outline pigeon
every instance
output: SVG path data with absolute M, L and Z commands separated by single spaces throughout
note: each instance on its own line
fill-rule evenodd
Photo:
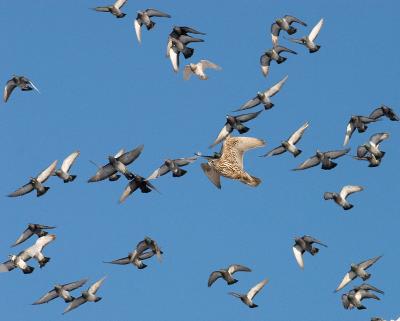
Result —
M 316 255 L 319 251 L 319 249 L 311 245 L 314 243 L 327 247 L 328 246 L 324 244 L 320 241 L 310 236 L 306 235 L 302 236 L 304 237 L 296 237 L 295 239 L 295 243 L 293 246 L 293 252 L 296 260 L 300 268 L 304 269 L 304 266 L 303 255 L 306 251 L 312 255 Z
M 66 303 L 70 303 L 71 302 L 75 299 L 70 293 L 70 291 L 72 291 L 82 286 L 86 283 L 88 279 L 85 279 L 81 280 L 62 285 L 58 284 L 55 285 L 52 290 L 51 290 L 44 295 L 38 300 L 33 303 L 33 305 L 37 305 L 47 303 L 54 299 L 58 297 L 62 298 Z
M 222 68 L 216 64 L 208 60 L 200 60 L 197 64 L 191 63 L 186 65 L 184 69 L 183 76 L 184 80 L 189 80 L 191 74 L 197 75 L 199 79 L 203 80 L 207 80 L 209 78 L 208 77 L 204 72 L 205 69 L 209 68 L 217 70 L 221 70 Z
M 30 223 L 23 233 L 22 233 L 12 246 L 13 247 L 14 247 L 22 243 L 28 239 L 35 234 L 39 237 L 45 236 L 48 235 L 48 232 L 43 230 L 48 229 L 53 229 L 56 227 L 38 224 L 34 224 Z
M 307 24 L 294 16 L 286 15 L 282 18 L 280 18 L 275 21 L 271 26 L 271 33 L 272 41 L 273 45 L 277 45 L 280 31 L 282 30 L 286 31 L 289 35 L 296 33 L 297 29 L 294 27 L 290 25 L 295 22 L 300 24 L 304 26 L 307 26 Z
M 170 50 L 171 49 L 173 44 L 172 42 L 172 38 L 176 39 L 180 39 L 178 38 L 183 35 L 188 35 L 188 33 L 203 35 L 205 35 L 205 33 L 198 31 L 195 29 L 190 27 L 184 26 L 174 26 L 172 31 L 169 35 L 168 40 L 166 54 L 169 58 Z
M 193 54 L 194 53 L 194 49 L 186 46 L 190 43 L 193 42 L 204 42 L 204 40 L 199 38 L 195 38 L 187 35 L 182 35 L 178 38 L 170 37 L 170 43 L 171 43 L 169 51 L 169 55 L 172 66 L 174 71 L 177 72 L 179 71 L 179 56 L 181 51 L 185 58 L 186 59 L 190 58 Z
M 340 193 L 330 192 L 325 192 L 323 196 L 325 200 L 334 200 L 337 205 L 341 206 L 344 210 L 348 210 L 354 207 L 353 206 L 352 204 L 351 204 L 346 200 L 347 196 L 353 193 L 362 191 L 364 189 L 362 186 L 358 186 L 346 185 L 348 186 L 344 186 L 341 190 Z
M 399 121 L 400 119 L 398 115 L 397 116 L 393 109 L 387 106 L 383 105 L 381 105 L 381 106 L 375 109 L 369 116 L 369 118 L 377 120 L 378 119 L 383 116 L 385 116 L 391 120 L 392 121 Z
M 270 98 L 279 92 L 285 83 L 289 76 L 285 76 L 285 77 L 273 86 L 267 89 L 263 92 L 258 92 L 256 96 L 242 105 L 239 109 L 235 110 L 236 111 L 244 110 L 247 109 L 257 106 L 262 103 L 264 106 L 265 110 L 271 109 L 274 105 L 271 101 Z
M 74 309 L 87 302 L 97 302 L 101 300 L 103 298 L 96 296 L 96 294 L 98 290 L 101 286 L 105 279 L 105 277 L 104 277 L 98 281 L 92 285 L 91 285 L 87 291 L 83 291 L 80 297 L 76 298 L 71 302 L 70 303 L 64 311 L 63 314 L 64 314 Z
M 211 286 L 218 278 L 222 278 L 226 281 L 228 285 L 231 285 L 238 282 L 238 280 L 233 278 L 232 274 L 233 274 L 239 271 L 247 272 L 251 272 L 251 269 L 245 266 L 237 264 L 232 264 L 226 269 L 220 269 L 211 273 L 208 280 L 208 287 L 212 287 Z
M 275 60 L 278 64 L 280 64 L 287 60 L 287 58 L 279 55 L 282 52 L 288 52 L 293 54 L 297 54 L 298 53 L 294 51 L 285 47 L 278 45 L 268 50 L 260 57 L 260 61 L 262 73 L 265 77 L 267 76 L 269 72 L 270 64 L 271 60 Z
M 381 160 L 385 154 L 385 152 L 379 150 L 379 146 L 382 141 L 387 139 L 389 138 L 389 134 L 385 132 L 381 133 L 378 133 L 371 136 L 368 143 L 362 145 L 358 147 L 357 152 L 357 156 L 358 158 L 362 158 L 364 157 L 369 153 L 374 156 L 377 160 Z
M 364 160 L 369 162 L 368 168 L 369 167 L 375 167 L 379 166 L 381 162 L 381 158 L 379 159 L 378 159 L 372 154 L 368 153 L 368 154 L 362 157 L 354 156 L 353 158 L 357 160 Z
M 31 192 L 31 191 L 36 190 L 37 192 L 37 197 L 39 197 L 45 194 L 50 188 L 42 185 L 49 177 L 53 175 L 57 165 L 57 160 L 55 160 L 52 164 L 43 171 L 36 177 L 35 178 L 31 177 L 30 181 L 26 184 L 12 193 L 7 196 L 12 197 L 16 197 L 24 195 Z
M 10 260 L 0 264 L 0 272 L 7 272 L 12 270 L 17 267 L 21 269 L 24 274 L 28 274 L 32 272 L 34 268 L 27 265 L 26 262 L 32 258 L 34 258 L 38 261 L 40 268 L 44 267 L 50 260 L 50 258 L 43 255 L 42 251 L 44 247 L 56 239 L 56 235 L 52 234 L 48 234 L 41 237 L 36 240 L 35 244 L 31 246 L 17 255 L 9 255 Z
M 126 16 L 126 14 L 121 11 L 121 8 L 126 4 L 127 0 L 117 0 L 113 5 L 109 6 L 101 6 L 94 8 L 95 11 L 102 12 L 108 12 L 112 14 L 117 18 L 122 18 Z
M 208 178 L 218 189 L 221 189 L 220 176 L 240 181 L 245 184 L 255 187 L 261 183 L 261 179 L 250 175 L 243 169 L 243 157 L 245 152 L 251 149 L 265 146 L 265 141 L 257 138 L 249 137 L 234 137 L 228 136 L 225 140 L 222 149 L 221 158 L 209 159 L 207 163 L 202 163 L 201 167 Z
M 378 289 L 377 288 L 367 284 L 363 284 L 346 293 L 342 295 L 342 299 L 343 307 L 346 309 L 351 309 L 355 307 L 359 310 L 366 309 L 366 307 L 360 302 L 364 299 L 369 298 L 377 300 L 380 300 L 379 296 L 378 298 L 374 293 L 370 292 L 373 291 L 383 294 L 384 292 Z
M 114 172 L 114 174 L 108 177 L 108 180 L 111 181 L 116 181 L 122 176 Z M 124 149 L 120 149 L 114 156 L 114 158 L 118 158 L 119 157 L 123 154 L 125 153 L 125 151 Z M 99 170 L 103 167 L 101 166 L 100 166 L 96 163 L 90 160 L 91 163 L 95 165 L 98 169 Z
M 322 18 L 314 27 L 311 31 L 309 35 L 298 39 L 293 38 L 289 38 L 290 41 L 296 43 L 301 44 L 308 48 L 310 53 L 312 53 L 317 52 L 320 48 L 321 46 L 314 43 L 314 41 L 317 37 L 323 25 L 324 21 Z
M 161 261 L 161 256 L 163 253 L 155 241 L 148 237 L 145 238 L 145 239 L 139 242 L 134 250 L 128 254 L 128 256 L 123 258 L 114 260 L 109 262 L 104 262 L 106 263 L 122 265 L 132 264 L 139 269 L 143 269 L 148 266 L 141 261 L 151 258 L 156 254 L 159 261 Z M 146 252 L 149 248 L 151 250 Z
M 278 155 L 283 153 L 287 151 L 293 154 L 294 158 L 301 154 L 302 151 L 295 146 L 299 141 L 303 135 L 306 129 L 308 128 L 309 124 L 307 121 L 306 123 L 301 126 L 297 131 L 293 133 L 287 141 L 282 141 L 280 146 L 277 147 L 272 150 L 264 155 L 262 155 L 262 157 L 266 157 Z
M 351 266 L 350 270 L 344 277 L 340 284 L 335 291 L 336 292 L 340 290 L 346 286 L 347 284 L 353 280 L 358 277 L 362 278 L 363 282 L 370 278 L 371 274 L 367 273 L 365 270 L 372 266 L 375 263 L 383 256 L 379 256 L 362 262 L 358 264 L 351 264 Z
M 247 127 L 242 124 L 243 123 L 253 119 L 257 117 L 263 110 L 260 110 L 260 111 L 252 113 L 244 114 L 237 116 L 227 115 L 226 118 L 227 120 L 224 126 L 218 135 L 218 136 L 212 145 L 208 147 L 211 148 L 217 145 L 221 142 L 235 129 L 241 134 L 248 132 L 250 128 Z
M 33 82 L 24 76 L 20 76 L 14 75 L 13 76 L 10 80 L 8 80 L 4 89 L 3 95 L 3 99 L 5 103 L 7 102 L 10 96 L 15 88 L 18 87 L 23 91 L 29 91 L 34 89 L 35 90 L 40 93 L 36 86 L 32 83 Z
M 343 156 L 349 152 L 350 148 L 347 149 L 334 151 L 322 152 L 318 150 L 317 150 L 315 155 L 308 159 L 293 170 L 296 170 L 294 171 L 307 169 L 318 165 L 321 163 L 322 164 L 321 168 L 324 170 L 329 170 L 335 168 L 338 164 L 330 160 L 335 159 Z
M 119 200 L 119 204 L 120 203 L 124 202 L 126 198 L 139 188 L 140 189 L 142 193 L 148 193 L 152 191 L 153 190 L 158 191 L 155 186 L 148 181 L 148 179 L 146 179 L 141 176 L 135 174 L 133 179 L 129 182 Z
M 366 131 L 368 127 L 366 124 L 368 124 L 377 120 L 369 117 L 361 116 L 356 116 L 352 115 L 350 119 L 346 129 L 346 133 L 343 146 L 347 145 L 355 129 L 357 129 L 359 133 L 362 133 Z
M 254 308 L 258 306 L 257 304 L 253 303 L 253 299 L 264 286 L 268 283 L 268 279 L 265 279 L 256 285 L 252 288 L 251 288 L 247 294 L 241 294 L 233 292 L 229 292 L 229 294 L 240 299 L 240 300 L 250 308 Z
M 134 25 L 137 38 L 139 43 L 141 43 L 141 28 L 143 24 L 146 26 L 147 30 L 151 30 L 155 25 L 155 22 L 154 22 L 149 18 L 154 17 L 161 17 L 172 18 L 169 14 L 159 11 L 155 9 L 150 8 L 143 11 L 138 11 L 137 17 L 134 21 Z
M 69 174 L 69 170 L 76 160 L 76 158 L 80 155 L 80 151 L 76 151 L 72 153 L 62 162 L 61 169 L 57 170 L 56 170 L 54 174 L 64 181 L 64 183 L 72 182 L 76 177 L 76 175 L 73 175 Z
M 133 179 L 134 175 L 128 170 L 126 166 L 130 164 L 137 159 L 140 155 L 144 147 L 145 146 L 141 145 L 136 148 L 117 157 L 111 156 L 108 157 L 109 163 L 103 166 L 97 171 L 95 175 L 88 180 L 88 182 L 97 182 L 111 177 L 118 172 L 122 173 L 128 180 Z
M 182 158 L 174 159 L 166 159 L 163 164 L 152 173 L 146 180 L 150 180 L 155 179 L 168 173 L 168 172 L 172 172 L 172 176 L 175 177 L 180 177 L 186 174 L 188 172 L 185 170 L 181 169 L 181 167 L 185 166 L 192 163 L 198 159 L 198 155 L 193 157 Z

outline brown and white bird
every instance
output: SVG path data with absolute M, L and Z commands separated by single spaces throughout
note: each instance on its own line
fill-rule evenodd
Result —
M 30 91 L 34 89 L 35 90 L 40 93 L 36 86 L 33 84 L 31 80 L 24 76 L 20 76 L 14 75 L 11 79 L 7 81 L 5 88 L 4 87 L 3 98 L 4 102 L 7 102 L 14 89 L 18 87 L 23 91 Z
M 68 172 L 76 160 L 80 153 L 79 151 L 74 151 L 76 152 L 71 153 L 63 162 L 60 169 L 56 170 L 54 174 L 64 181 L 64 183 L 72 182 L 76 177 L 76 175 L 72 175 Z
M 259 283 L 249 290 L 247 294 L 242 294 L 234 292 L 229 292 L 228 294 L 238 298 L 245 304 L 250 308 L 254 308 L 258 306 L 258 305 L 253 302 L 253 298 L 257 295 L 268 282 L 268 278 Z
M 225 140 L 222 148 L 221 157 L 214 159 L 210 158 L 207 163 L 202 163 L 201 166 L 204 172 L 211 182 L 219 189 L 221 189 L 220 176 L 240 181 L 245 184 L 255 187 L 261 183 L 262 180 L 249 174 L 244 170 L 243 160 L 244 154 L 248 150 L 265 146 L 265 141 L 257 138 L 249 137 L 234 137 L 228 136 Z
M 16 197 L 24 195 L 31 192 L 34 190 L 38 191 L 37 192 L 37 197 L 39 197 L 45 194 L 50 188 L 42 185 L 47 179 L 53 175 L 57 165 L 57 160 L 55 160 L 50 166 L 43 171 L 36 177 L 31 177 L 30 181 L 26 184 L 12 193 L 7 196 L 12 197 Z
M 203 80 L 207 80 L 208 76 L 204 72 L 206 68 L 217 70 L 221 70 L 222 68 L 216 64 L 208 60 L 201 60 L 196 64 L 192 63 L 188 64 L 184 67 L 183 76 L 184 80 L 189 80 L 191 75 L 193 74 L 197 76 L 198 76 L 199 79 Z
M 134 21 L 134 25 L 137 38 L 139 43 L 141 43 L 141 28 L 143 24 L 146 26 L 147 30 L 151 30 L 155 25 L 155 21 L 154 23 L 151 19 L 151 17 L 163 17 L 170 18 L 172 17 L 168 14 L 155 9 L 150 8 L 143 11 L 139 11 L 138 10 L 136 19 Z
M 126 14 L 121 11 L 121 8 L 126 4 L 127 0 L 117 0 L 113 5 L 107 6 L 101 6 L 94 8 L 95 11 L 102 12 L 108 12 L 115 16 L 117 18 L 122 18 L 126 16 Z
M 323 196 L 325 200 L 334 200 L 336 204 L 337 204 L 343 208 L 344 210 L 348 210 L 354 207 L 354 206 L 347 201 L 347 196 L 356 192 L 364 191 L 362 190 L 365 189 L 361 186 L 346 185 L 348 186 L 344 186 L 341 190 L 340 193 L 332 192 L 325 192 Z
M 231 285 L 238 282 L 238 280 L 233 277 L 233 274 L 239 271 L 247 272 L 251 272 L 251 269 L 245 266 L 237 264 L 233 264 L 228 267 L 229 268 L 223 269 L 223 268 L 216 271 L 213 271 L 210 275 L 208 281 L 208 287 L 212 287 L 211 286 L 217 279 L 222 278 L 226 281 L 228 285 Z

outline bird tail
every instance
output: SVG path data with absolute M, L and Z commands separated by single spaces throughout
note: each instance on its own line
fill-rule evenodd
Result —
M 173 177 L 180 177 L 187 173 L 187 171 L 180 168 L 178 168 L 176 172 L 173 173 Z
M 151 30 L 155 25 L 156 23 L 152 21 L 149 21 L 151 22 L 147 25 L 146 26 L 147 30 Z
M 256 187 L 261 183 L 261 179 L 258 178 L 247 174 L 246 176 L 242 177 L 241 181 L 246 184 L 251 186 Z
M 297 32 L 297 29 L 294 27 L 290 26 L 290 27 L 287 31 L 288 34 L 291 35 L 292 35 Z
M 29 274 L 33 272 L 34 268 L 35 267 L 27 266 L 24 270 L 23 268 L 23 273 L 25 274 Z
M 66 183 L 74 181 L 77 176 L 78 175 L 70 175 L 68 179 L 64 180 L 64 183 Z
M 278 60 L 277 58 L 277 63 L 280 64 L 287 60 L 287 58 L 285 57 L 279 56 Z
M 43 191 L 39 191 L 38 189 L 37 193 L 37 197 L 39 197 L 45 194 L 50 188 L 51 187 L 44 187 L 44 190 Z
M 238 124 L 237 123 L 236 128 L 240 134 L 241 134 L 245 133 L 249 131 L 249 128 L 245 126 L 242 124 Z
M 193 54 L 194 53 L 194 49 L 189 47 L 185 47 L 183 51 L 182 52 L 183 56 L 184 54 L 185 59 L 186 59 L 190 58 Z
M 310 51 L 308 52 L 312 53 L 317 52 L 320 48 L 321 46 L 320 45 L 316 45 L 316 47 L 308 50 Z

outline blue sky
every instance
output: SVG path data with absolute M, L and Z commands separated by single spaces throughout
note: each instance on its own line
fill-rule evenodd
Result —
M 57 226 L 57 240 L 44 251 L 53 260 L 45 267 L 27 275 L 14 271 L 0 275 L 3 293 L 0 303 L 3 318 L 43 320 L 175 320 L 215 321 L 230 320 L 368 320 L 372 315 L 394 320 L 400 315 L 398 296 L 398 228 L 400 222 L 396 200 L 399 193 L 399 124 L 385 119 L 372 125 L 365 134 L 355 133 L 350 143 L 352 153 L 374 133 L 388 131 L 392 136 L 381 145 L 386 155 L 379 168 L 368 168 L 366 163 L 343 157 L 333 171 L 323 171 L 318 168 L 296 173 L 291 170 L 316 151 L 341 148 L 348 119 L 353 114 L 367 115 L 382 102 L 400 112 L 398 83 L 400 69 L 395 38 L 400 26 L 398 19 L 399 4 L 395 1 L 256 1 L 237 3 L 230 1 L 186 1 L 178 6 L 176 1 L 130 1 L 123 10 L 128 14 L 123 20 L 88 9 L 108 1 L 36 1 L 0 2 L 0 25 L 3 31 L 2 58 L 0 62 L 1 80 L 4 84 L 14 74 L 27 75 L 39 88 L 42 93 L 15 91 L 7 104 L 1 103 L 0 119 L 2 182 L 0 186 L 2 221 L 0 255 L 2 259 L 29 246 L 33 239 L 15 249 L 9 247 L 30 222 Z M 264 89 L 286 76 L 290 77 L 281 92 L 273 98 L 275 107 L 250 123 L 248 135 L 265 139 L 268 147 L 248 152 L 245 161 L 246 170 L 264 180 L 257 189 L 222 178 L 222 190 L 217 190 L 204 175 L 197 163 L 187 168 L 188 174 L 178 180 L 167 175 L 153 182 L 162 193 L 135 194 L 120 206 L 117 201 L 126 184 L 126 180 L 88 184 L 87 180 L 97 170 L 88 160 L 105 163 L 107 156 L 122 148 L 131 149 L 144 143 L 144 152 L 130 168 L 142 176 L 148 175 L 167 158 L 190 156 L 198 150 L 206 153 L 225 121 L 225 115 Z M 260 72 L 259 57 L 271 44 L 269 31 L 272 21 L 286 14 L 295 15 L 309 24 L 308 28 L 299 28 L 298 35 L 306 34 L 323 16 L 325 23 L 317 41 L 322 47 L 318 53 L 309 54 L 304 47 L 282 42 L 299 53 L 280 65 L 272 64 L 269 76 L 265 79 Z M 165 54 L 166 39 L 173 25 L 187 25 L 207 33 L 204 43 L 196 44 L 193 60 L 208 59 L 222 66 L 222 72 L 209 71 L 209 81 L 192 80 L 184 82 L 181 74 L 174 74 Z M 367 311 L 347 311 L 342 308 L 339 294 L 332 294 L 350 265 L 381 254 L 383 258 L 370 269 L 372 276 L 369 283 L 385 291 L 381 301 L 366 301 Z M 108 277 L 98 294 L 104 299 L 96 304 L 89 303 L 62 317 L 65 305 L 60 299 L 39 307 L 30 305 L 56 283 L 65 283 L 88 277 L 92 283 L 104 275 Z M 65 184 L 53 177 L 46 184 L 52 188 L 44 197 L 38 198 L 32 194 L 16 199 L 4 197 L 56 159 L 61 160 L 77 148 L 82 153 L 72 171 L 79 176 L 73 183 Z M 151 260 L 147 269 L 139 271 L 132 266 L 105 265 L 101 262 L 125 256 L 146 235 L 156 239 L 166 255 L 162 263 Z M 266 159 L 257 157 L 285 139 L 307 120 L 310 126 L 299 145 L 303 152 L 296 160 L 288 154 Z M 313 235 L 329 245 L 314 257 L 305 255 L 305 271 L 299 269 L 292 254 L 293 237 L 306 234 Z M 137 43 L 133 26 L 136 11 L 152 7 L 172 14 L 172 19 L 158 19 L 152 32 L 143 31 L 141 47 Z M 350 196 L 355 208 L 346 212 L 321 197 L 325 191 L 337 191 L 346 184 L 363 185 L 366 191 Z M 209 272 L 238 262 L 252 268 L 254 272 L 237 274 L 238 284 L 228 287 L 220 280 L 207 289 Z M 266 276 L 271 281 L 255 299 L 260 308 L 250 310 L 236 299 L 227 295 L 229 291 L 245 292 Z

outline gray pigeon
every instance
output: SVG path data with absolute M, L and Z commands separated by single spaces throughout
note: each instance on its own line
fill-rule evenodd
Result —
M 238 111 L 248 109 L 257 106 L 262 103 L 264 106 L 265 110 L 270 109 L 275 105 L 271 102 L 270 98 L 280 91 L 280 90 L 285 83 L 289 76 L 285 76 L 285 77 L 273 86 L 269 88 L 263 92 L 258 92 L 256 96 L 242 105 L 239 109 L 238 109 L 234 111 Z
M 265 279 L 259 283 L 249 290 L 247 294 L 241 294 L 233 292 L 229 292 L 228 294 L 238 298 L 245 304 L 250 308 L 254 308 L 258 306 L 258 305 L 253 302 L 253 299 L 264 286 L 268 283 L 268 279 Z
M 126 4 L 127 0 L 117 0 L 113 5 L 107 6 L 102 6 L 94 8 L 95 11 L 102 12 L 108 12 L 112 14 L 117 18 L 122 18 L 126 16 L 126 14 L 121 11 L 121 8 Z
M 315 44 L 314 40 L 316 39 L 323 25 L 324 20 L 322 18 L 314 27 L 308 36 L 304 36 L 304 37 L 298 39 L 290 38 L 289 40 L 295 43 L 301 44 L 308 48 L 310 53 L 312 53 L 316 52 L 320 49 L 320 45 Z
M 346 309 L 351 309 L 355 307 L 359 310 L 366 309 L 366 307 L 360 302 L 364 299 L 368 299 L 369 298 L 377 300 L 381 300 L 375 294 L 370 291 L 374 291 L 383 294 L 384 292 L 368 284 L 363 284 L 361 285 L 356 287 L 352 290 L 347 293 L 342 295 L 342 299 L 343 307 Z
M 147 30 L 151 30 L 155 25 L 155 22 L 154 22 L 149 18 L 154 17 L 161 17 L 172 18 L 169 14 L 159 11 L 155 9 L 150 8 L 143 11 L 138 11 L 137 17 L 134 21 L 134 25 L 137 38 L 139 43 L 141 43 L 141 28 L 143 24 L 146 26 Z
M 142 193 L 148 193 L 152 191 L 153 190 L 158 191 L 154 185 L 150 183 L 148 179 L 146 179 L 143 177 L 136 174 L 134 174 L 134 178 L 129 182 L 119 200 L 119 204 L 120 203 L 124 202 L 126 198 L 139 188 L 140 189 Z
M 76 177 L 76 175 L 72 175 L 68 172 L 76 160 L 76 158 L 80 155 L 80 151 L 76 151 L 72 153 L 63 161 L 63 162 L 60 169 L 56 170 L 54 174 L 64 181 L 64 183 L 72 182 Z
M 347 196 L 353 193 L 362 191 L 364 187 L 360 186 L 356 186 L 348 185 L 346 186 L 345 186 L 341 189 L 340 193 L 332 192 L 325 192 L 323 196 L 325 200 L 334 200 L 337 205 L 341 206 L 344 210 L 348 210 L 354 207 L 353 206 L 353 205 L 348 202 L 346 198 L 347 198 Z
M 224 126 L 218 135 L 218 136 L 214 142 L 209 148 L 211 148 L 223 141 L 229 134 L 233 132 L 234 128 L 235 129 L 241 134 L 248 132 L 250 128 L 247 127 L 242 124 L 243 123 L 253 119 L 257 117 L 263 110 L 260 110 L 260 111 L 252 113 L 244 114 L 237 116 L 227 115 L 226 118 L 227 120 Z
M 350 270 L 344 277 L 340 284 L 335 291 L 336 292 L 340 290 L 346 286 L 347 284 L 353 280 L 358 277 L 362 278 L 363 282 L 370 278 L 371 274 L 368 273 L 364 270 L 366 270 L 379 260 L 382 256 L 379 256 L 362 262 L 358 264 L 351 264 Z
M 238 280 L 232 277 L 233 274 L 239 271 L 247 272 L 251 272 L 251 269 L 245 266 L 237 264 L 232 264 L 226 269 L 220 269 L 211 273 L 208 280 L 208 287 L 212 287 L 211 286 L 218 278 L 222 278 L 226 281 L 228 285 L 231 285 L 238 282 Z
M 369 154 L 374 156 L 376 160 L 381 160 L 385 154 L 385 152 L 381 151 L 379 148 L 380 143 L 385 140 L 389 138 L 389 134 L 385 132 L 381 133 L 378 133 L 371 136 L 368 143 L 366 143 L 358 147 L 357 152 L 357 157 L 360 158 L 364 158 L 369 152 Z
M 277 147 L 272 150 L 266 154 L 261 157 L 266 157 L 278 155 L 283 153 L 287 151 L 293 154 L 294 157 L 297 157 L 302 151 L 295 146 L 301 138 L 306 130 L 310 124 L 307 122 L 301 126 L 297 131 L 293 133 L 287 141 L 282 141 L 280 146 Z
M 84 285 L 87 281 L 87 279 L 82 279 L 84 280 L 81 280 L 62 285 L 58 284 L 55 285 L 53 289 L 48 292 L 44 295 L 38 300 L 33 303 L 33 305 L 37 305 L 47 303 L 54 299 L 58 297 L 62 298 L 66 303 L 72 302 L 75 298 L 70 294 L 70 291 L 72 291 Z
M 49 233 L 48 232 L 43 230 L 48 229 L 53 229 L 56 227 L 30 223 L 23 233 L 21 234 L 12 246 L 13 247 L 14 247 L 22 243 L 28 239 L 35 234 L 39 237 L 45 236 Z
M 36 86 L 32 83 L 33 82 L 24 76 L 20 76 L 14 75 L 11 79 L 7 81 L 5 88 L 4 87 L 3 98 L 4 102 L 7 102 L 10 96 L 15 88 L 18 87 L 23 91 L 29 91 L 35 89 L 38 93 L 39 91 Z
M 282 52 L 288 52 L 293 54 L 297 54 L 298 53 L 294 51 L 285 47 L 278 45 L 277 45 L 272 48 L 268 50 L 260 57 L 260 61 L 262 73 L 265 76 L 267 76 L 269 72 L 270 64 L 271 60 L 273 60 L 277 62 L 277 64 L 280 64 L 287 60 L 287 58 L 279 55 Z
M 97 171 L 95 175 L 88 180 L 88 182 L 97 182 L 111 177 L 118 172 L 122 173 L 127 179 L 133 179 L 134 175 L 130 172 L 126 166 L 130 164 L 138 158 L 143 150 L 144 146 L 141 145 L 136 148 L 117 157 L 111 156 L 108 157 L 109 163 L 103 166 Z
M 170 47 L 168 55 L 172 64 L 173 70 L 176 72 L 180 71 L 179 70 L 179 56 L 181 52 L 185 58 L 186 59 L 190 58 L 193 54 L 194 53 L 194 49 L 186 46 L 190 43 L 193 42 L 204 42 L 204 40 L 199 38 L 195 38 L 188 35 L 182 35 L 177 38 L 171 37 L 169 39 Z
M 304 267 L 303 255 L 306 251 L 307 252 L 314 256 L 315 255 L 319 252 L 318 248 L 312 246 L 314 243 L 327 247 L 327 246 L 317 239 L 313 238 L 314 237 L 307 235 L 302 236 L 304 237 L 296 237 L 295 239 L 295 243 L 292 248 L 296 260 L 299 266 L 303 269 Z
M 192 163 L 198 159 L 198 155 L 193 157 L 182 158 L 174 159 L 166 159 L 163 164 L 152 173 L 146 180 L 150 180 L 155 179 L 168 173 L 168 172 L 172 172 L 172 176 L 175 177 L 180 177 L 187 173 L 187 171 L 180 168 L 182 167 Z
M 321 168 L 325 170 L 329 170 L 335 168 L 338 164 L 330 160 L 335 159 L 343 156 L 349 152 L 350 148 L 347 149 L 334 151 L 322 152 L 318 150 L 317 150 L 315 155 L 308 159 L 293 170 L 296 170 L 294 171 L 307 169 L 318 165 L 321 163 L 322 164 Z
M 37 192 L 37 197 L 39 197 L 45 194 L 50 188 L 42 185 L 49 177 L 53 175 L 57 165 L 57 160 L 55 160 L 50 166 L 43 171 L 36 177 L 35 178 L 31 177 L 30 182 L 26 184 L 12 193 L 7 196 L 12 197 L 16 197 L 24 195 L 31 192 L 31 191 L 36 190 Z
M 391 120 L 392 121 L 399 121 L 400 119 L 398 115 L 397 116 L 393 109 L 385 105 L 381 105 L 381 106 L 375 109 L 369 116 L 369 118 L 376 119 L 378 119 L 384 116 L 385 116 Z
M 347 145 L 351 137 L 355 130 L 356 128 L 360 134 L 366 131 L 368 127 L 366 124 L 368 124 L 377 120 L 369 117 L 361 116 L 356 116 L 352 115 L 350 119 L 346 129 L 346 133 L 343 146 Z
M 73 299 L 64 311 L 63 314 L 64 314 L 74 309 L 87 302 L 97 302 L 101 300 L 102 298 L 95 295 L 100 287 L 106 278 L 104 277 L 98 281 L 92 285 L 91 285 L 87 291 L 83 291 L 80 297 Z
M 122 176 L 116 173 L 108 177 L 108 180 L 111 181 L 116 181 Z M 124 149 L 120 149 L 114 156 L 114 158 L 118 158 L 119 157 L 123 154 L 125 153 L 125 151 Z M 103 167 L 101 166 L 100 166 L 96 163 L 94 161 L 90 160 L 91 163 L 95 165 L 98 169 L 99 170 Z
M 272 41 L 273 45 L 277 45 L 280 32 L 282 30 L 286 31 L 289 35 L 296 33 L 297 29 L 294 27 L 290 25 L 295 22 L 300 24 L 304 26 L 307 26 L 307 24 L 294 16 L 286 15 L 282 18 L 280 18 L 275 21 L 271 26 L 271 33 Z

